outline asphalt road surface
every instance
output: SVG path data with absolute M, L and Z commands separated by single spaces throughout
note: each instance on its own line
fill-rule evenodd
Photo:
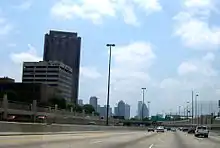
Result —
M 220 148 L 220 138 L 213 136 L 208 137 L 210 138 L 197 138 L 192 135 L 178 131 L 173 133 L 174 132 L 156 133 L 151 133 L 140 131 L 142 132 L 129 132 L 121 131 L 115 132 L 91 132 L 85 133 L 87 132 L 80 133 L 56 135 L 49 135 L 15 136 L 0 136 L 0 148 L 78 148 L 76 147 L 83 148 Z

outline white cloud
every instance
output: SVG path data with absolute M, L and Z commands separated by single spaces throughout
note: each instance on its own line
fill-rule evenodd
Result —
M 0 36 L 9 34 L 12 30 L 13 28 L 13 26 L 4 18 L 0 16 Z
M 215 82 L 218 75 L 218 70 L 216 70 L 213 66 L 213 62 L 215 58 L 213 54 L 214 53 L 207 53 L 207 54 L 200 58 L 188 60 L 181 63 L 177 69 L 177 77 L 169 78 L 164 79 L 160 84 L 160 88 L 172 88 L 172 91 L 175 92 L 179 90 L 188 90 L 188 91 L 192 89 L 214 88 L 216 84 Z
M 220 27 L 217 27 L 209 24 L 209 19 L 210 15 L 212 12 L 216 12 L 216 7 L 215 9 L 214 5 L 216 1 L 212 0 L 202 0 L 204 1 L 196 0 L 184 0 L 183 9 L 184 10 L 180 12 L 173 18 L 175 21 L 175 29 L 174 33 L 175 35 L 180 37 L 182 40 L 185 46 L 195 49 L 211 50 L 216 49 L 217 49 L 220 44 Z
M 18 45 L 14 43 L 10 43 L 6 46 L 13 48 L 17 46 Z
M 134 0 L 134 2 L 138 4 L 138 6 L 144 9 L 147 14 L 154 13 L 152 12 L 157 12 L 162 10 L 162 6 L 160 4 L 158 0 Z
M 78 1 L 70 0 L 60 0 L 53 5 L 51 11 L 52 16 L 63 19 L 70 19 L 78 17 L 83 19 L 87 19 L 92 21 L 94 23 L 98 24 L 102 22 L 105 17 L 117 17 L 119 12 L 121 15 L 122 13 L 125 23 L 137 26 L 138 22 L 136 14 L 134 8 L 135 6 L 139 6 L 141 8 L 148 14 L 162 10 L 162 8 L 158 1 L 159 0 L 131 0 L 133 1 L 127 0 L 92 0 L 94 1 L 88 0 L 76 0 Z
M 38 61 L 42 61 L 42 57 L 38 56 L 37 53 L 36 49 L 31 45 L 29 43 L 28 47 L 29 47 L 28 51 L 17 53 L 11 53 L 10 56 L 11 60 L 16 64 L 22 64 L 24 62 Z
M 100 78 L 102 76 L 97 70 L 95 67 L 87 67 L 85 66 L 80 68 L 80 73 L 81 77 L 79 78 L 84 78 L 95 79 Z
M 191 7 L 196 8 L 203 8 L 201 9 L 206 8 L 212 8 L 213 6 L 213 2 L 212 4 L 213 0 L 185 0 L 184 3 L 185 6 L 191 8 Z
M 33 3 L 33 1 L 31 0 L 23 0 L 19 5 L 15 6 L 14 7 L 14 8 L 24 11 L 30 9 Z
M 125 7 L 123 7 L 122 15 L 123 15 L 124 21 L 127 25 L 128 24 L 136 26 L 139 26 L 140 24 L 138 21 L 137 17 L 134 11 L 134 9 L 132 5 L 128 5 Z
M 74 17 L 80 17 L 80 18 L 92 20 L 95 23 L 100 22 L 104 16 L 115 16 L 115 6 L 114 2 L 107 0 L 92 0 L 94 1 L 88 0 L 82 0 L 78 2 L 71 0 L 62 0 L 60 1 L 59 1 L 52 7 L 51 12 L 54 16 L 61 18 L 68 19 L 70 19 Z
M 192 74 L 196 76 L 201 75 L 203 75 L 209 77 L 213 76 L 217 76 L 218 72 L 212 67 L 212 62 L 214 61 L 215 57 L 213 53 L 207 53 L 203 58 L 202 56 L 202 60 L 200 59 L 196 59 L 182 62 L 178 68 L 178 73 L 179 75 L 183 75 Z
M 210 52 L 206 54 L 203 58 L 204 61 L 211 62 L 215 60 L 215 55 L 212 53 Z
M 123 98 L 127 103 L 132 104 L 136 104 L 138 100 L 134 100 L 140 93 L 140 89 L 143 87 L 148 87 L 148 82 L 152 81 L 151 80 L 149 73 L 148 75 L 149 69 L 152 65 L 156 57 L 156 56 L 153 51 L 152 46 L 150 43 L 149 43 L 141 41 L 137 42 L 134 42 L 127 45 L 116 45 L 116 47 L 112 49 L 112 56 L 113 62 L 112 60 L 111 82 L 111 95 L 113 99 L 112 102 L 117 102 L 117 101 L 122 99 Z M 136 106 L 133 107 L 136 108 Z
M 194 65 L 194 64 L 187 61 L 188 62 L 185 62 L 181 63 L 181 64 L 178 68 L 178 74 L 180 75 L 184 75 L 189 73 L 196 72 L 198 70 L 197 66 Z

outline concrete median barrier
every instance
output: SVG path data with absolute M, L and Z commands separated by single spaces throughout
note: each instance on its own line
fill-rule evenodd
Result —
M 55 124 L 49 125 L 37 123 L 25 123 L 7 122 L 0 122 L 0 133 L 3 132 L 9 132 L 28 133 L 32 133 L 55 132 L 65 132 L 84 131 L 97 131 L 122 130 L 144 130 L 144 128 L 142 127 L 131 127 L 113 126 L 108 126 L 90 125 L 75 125 L 69 124 L 71 125 L 63 124 Z

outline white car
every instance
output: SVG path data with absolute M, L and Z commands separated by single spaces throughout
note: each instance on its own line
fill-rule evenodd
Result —
M 160 127 L 157 127 L 156 131 L 159 132 L 164 132 L 165 130 L 163 126 L 158 126 Z
M 208 127 L 206 126 L 197 126 L 195 131 L 195 135 L 194 133 L 195 137 L 197 137 L 202 136 L 206 138 L 208 138 L 209 132 Z

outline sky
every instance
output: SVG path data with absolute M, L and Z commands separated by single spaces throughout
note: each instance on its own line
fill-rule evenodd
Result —
M 14 77 L 16 81 L 21 81 L 22 67 L 22 61 L 38 61 L 42 59 L 44 40 L 44 34 L 48 32 L 52 29 L 76 32 L 82 37 L 80 80 L 79 99 L 83 99 L 86 104 L 91 96 L 97 96 L 101 105 L 106 103 L 109 48 L 105 47 L 107 43 L 113 43 L 117 45 L 112 50 L 111 83 L 110 102 L 111 106 L 115 106 L 118 101 L 122 100 L 131 105 L 131 114 L 135 116 L 137 109 L 137 102 L 142 99 L 142 87 L 146 87 L 145 101 L 150 101 L 150 113 L 152 114 L 171 111 L 176 113 L 178 106 L 182 107 L 186 106 L 186 102 L 191 100 L 191 90 L 199 94 L 198 100 L 212 100 L 218 102 L 220 95 L 220 76 L 219 72 L 220 68 L 219 48 L 220 44 L 220 0 L 0 0 L 0 76 Z

